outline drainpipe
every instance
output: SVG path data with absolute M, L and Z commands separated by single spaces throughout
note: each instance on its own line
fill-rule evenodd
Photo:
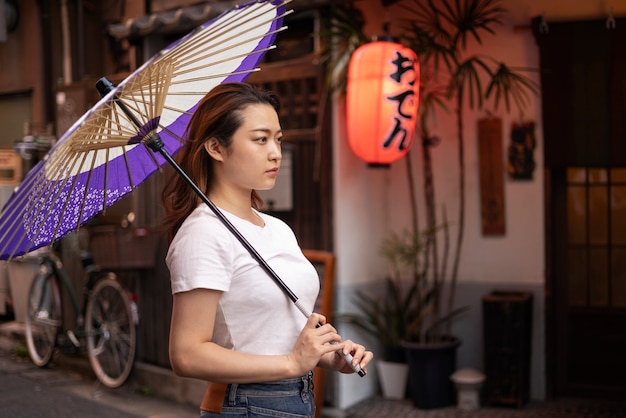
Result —
M 85 52 L 84 39 L 84 13 L 83 0 L 78 0 L 77 3 L 76 19 L 77 23 L 77 36 L 76 34 L 77 42 L 77 78 L 79 81 L 84 79 L 85 73 L 85 57 L 84 50 Z
M 68 0 L 61 0 L 61 11 L 60 9 L 61 16 L 62 42 L 62 56 L 63 78 L 64 85 L 70 85 L 72 82 L 72 71 L 71 48 L 71 44 L 70 29 L 68 11 Z
M 44 112 L 42 120 L 47 121 L 55 120 L 55 108 L 54 91 L 56 84 L 55 73 L 53 67 L 52 49 L 51 16 L 51 5 L 49 0 L 39 0 L 38 5 L 40 16 L 40 28 L 41 50 L 43 67 L 42 76 L 42 95 L 44 103 Z

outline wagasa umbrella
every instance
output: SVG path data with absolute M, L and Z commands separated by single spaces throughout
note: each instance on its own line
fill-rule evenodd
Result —
M 267 51 L 272 48 L 277 33 L 283 29 L 283 18 L 288 12 L 285 6 L 291 0 L 258 0 L 226 11 L 162 50 L 116 86 L 102 78 L 97 87 L 105 96 L 73 124 L 39 163 L 28 172 L 0 213 L 0 260 L 7 260 L 53 243 L 100 213 L 136 188 L 163 165 L 183 144 L 183 133 L 199 101 L 215 86 L 223 82 L 244 81 L 251 72 L 258 70 L 257 65 Z

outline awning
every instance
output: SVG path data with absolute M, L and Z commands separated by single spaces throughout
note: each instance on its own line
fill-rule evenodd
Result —
M 155 13 L 128 20 L 126 22 L 109 24 L 106 29 L 109 35 L 118 40 L 128 39 L 130 40 L 139 39 L 152 34 L 164 34 L 182 32 L 186 32 L 215 17 L 227 10 L 239 4 L 245 3 L 245 1 L 236 1 L 227 1 L 209 2 L 193 6 Z
M 120 23 L 115 23 L 107 25 L 107 34 L 118 40 L 136 40 L 154 34 L 185 33 L 228 10 L 236 6 L 250 2 L 252 0 L 210 0 L 198 5 L 175 9 L 147 15 Z M 300 11 L 331 5 L 332 0 L 296 0 L 291 4 Z

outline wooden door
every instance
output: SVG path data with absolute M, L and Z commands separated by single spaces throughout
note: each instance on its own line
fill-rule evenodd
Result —
M 547 371 L 548 395 L 614 398 L 626 395 L 626 307 L 626 117 L 626 85 L 623 81 L 626 73 L 626 20 L 621 19 L 621 28 L 607 29 L 605 20 L 577 22 L 549 22 L 549 31 L 541 31 L 535 26 L 538 43 L 540 48 L 546 191 L 546 309 Z
M 623 397 L 626 393 L 626 323 L 626 168 L 607 169 L 599 168 L 571 167 L 556 172 L 551 176 L 553 209 L 554 274 L 551 293 L 555 315 L 553 326 L 552 354 L 547 357 L 553 363 L 555 395 L 570 395 L 608 398 Z

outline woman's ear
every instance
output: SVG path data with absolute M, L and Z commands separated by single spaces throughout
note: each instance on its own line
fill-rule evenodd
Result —
M 204 147 L 210 157 L 218 161 L 223 161 L 222 148 L 217 138 L 213 137 L 204 142 Z

